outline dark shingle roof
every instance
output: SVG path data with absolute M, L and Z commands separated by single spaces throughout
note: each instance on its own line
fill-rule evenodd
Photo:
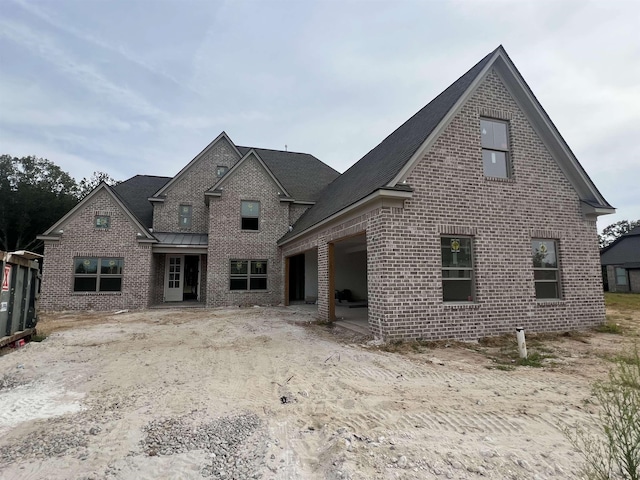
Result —
M 339 177 L 324 189 L 316 204 L 301 216 L 292 231 L 283 236 L 281 240 L 289 238 L 309 228 L 388 184 L 399 172 L 465 92 L 492 57 L 495 51 L 490 53 L 433 100 L 398 128 Z
M 321 191 L 330 183 L 339 176 L 339 172 L 328 166 L 312 155 L 303 153 L 290 152 L 258 148 L 237 146 L 243 156 L 252 149 L 256 152 L 293 199 L 303 201 L 316 201 Z
M 639 225 L 617 239 L 611 244 L 604 248 L 601 252 L 601 265 L 614 265 L 640 262 L 640 227 Z
M 142 224 L 148 228 L 152 228 L 153 212 L 153 208 L 148 199 L 167 183 L 171 177 L 165 177 L 141 175 L 137 175 L 116 185 L 111 188 L 125 204 L 130 211 L 135 215 Z

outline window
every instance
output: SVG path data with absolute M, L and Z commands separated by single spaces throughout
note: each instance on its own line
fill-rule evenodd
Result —
M 559 271 L 557 252 L 557 243 L 555 240 L 541 239 L 532 239 L 532 251 L 534 271 L 535 291 L 537 299 L 560 299 L 560 294 Z
M 241 201 L 241 230 L 259 230 L 259 223 L 260 203 L 256 201 Z
M 219 178 L 225 175 L 229 169 L 227 166 L 222 166 L 218 165 L 216 170 L 216 174 Z
M 615 273 L 616 285 L 625 286 L 627 285 L 627 273 L 625 268 L 619 267 L 615 267 Z
M 230 265 L 230 290 L 267 290 L 267 261 L 263 260 L 231 260 Z
M 441 237 L 442 276 L 443 301 L 448 302 L 472 302 L 474 297 L 472 237 Z
M 506 122 L 486 119 L 480 119 L 482 146 L 482 152 L 484 169 L 484 173 L 486 177 L 508 178 L 510 174 L 508 154 L 508 125 Z
M 192 224 L 192 205 L 179 205 L 179 228 L 191 228 Z
M 75 258 L 74 263 L 74 292 L 121 292 L 122 280 L 123 258 Z
M 109 229 L 110 225 L 110 216 L 104 215 L 96 215 L 95 218 L 95 228 Z

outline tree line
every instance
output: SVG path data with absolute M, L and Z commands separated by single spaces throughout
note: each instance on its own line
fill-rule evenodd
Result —
M 84 178 L 78 182 L 51 161 L 33 156 L 14 157 L 4 154 L 0 156 L 0 251 L 29 250 L 42 253 L 44 244 L 35 237 L 45 231 L 54 223 L 76 205 L 78 201 L 90 192 L 103 181 L 110 185 L 118 183 L 106 173 L 97 171 L 89 178 Z M 640 220 L 622 220 L 604 228 L 599 237 L 600 248 L 606 247 L 619 237 L 640 224 Z
M 112 184 L 117 183 L 105 172 L 94 172 L 90 178 L 84 178 L 78 182 L 51 161 L 33 156 L 16 158 L 3 153 L 0 157 L 0 251 L 29 250 L 42 253 L 44 244 L 35 237 L 41 234 L 76 205 L 78 201 L 91 191 L 102 181 Z

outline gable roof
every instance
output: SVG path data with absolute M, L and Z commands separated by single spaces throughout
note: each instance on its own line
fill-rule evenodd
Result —
M 238 155 L 239 157 L 243 157 L 235 145 L 224 131 L 223 131 L 199 153 L 194 158 L 163 186 L 156 192 L 152 195 L 150 197 L 162 198 L 162 196 L 167 189 L 185 173 L 202 158 L 207 151 L 218 142 L 224 139 L 228 142 Z
M 311 202 L 316 201 L 321 191 L 340 175 L 336 170 L 322 162 L 314 156 L 309 154 L 258 148 L 238 146 L 238 150 L 244 155 L 253 149 L 256 153 L 287 192 L 291 198 L 297 201 Z
M 149 196 L 162 199 L 163 195 L 174 182 L 187 171 L 212 147 L 218 142 L 224 139 L 228 142 L 242 160 L 252 150 L 257 154 L 275 180 L 289 195 L 294 201 L 313 202 L 324 187 L 341 174 L 315 157 L 309 154 L 249 147 L 237 147 L 224 131 L 208 145 L 174 177 Z
M 388 184 L 406 164 L 444 117 L 451 109 L 490 60 L 493 52 L 485 57 L 444 91 L 388 136 L 380 143 L 334 181 L 322 192 L 322 196 L 312 208 L 305 212 L 295 225 L 293 230 L 284 236 L 283 240 L 292 237 L 319 222 L 345 208 Z
M 102 182 L 81 200 L 65 215 L 61 218 L 42 234 L 37 237 L 38 239 L 55 240 L 59 240 L 59 234 L 58 230 L 65 222 L 71 218 L 100 192 L 104 190 L 114 202 L 124 213 L 138 230 L 139 240 L 145 241 L 156 241 L 149 231 L 131 211 L 119 196 L 114 191 L 111 187 L 104 182 Z
M 533 119 L 532 123 L 582 200 L 589 206 L 591 214 L 612 213 L 613 209 L 599 192 L 577 160 L 509 58 L 503 47 L 499 46 L 481 60 L 434 99 L 388 136 L 325 189 L 316 204 L 301 216 L 292 229 L 279 240 L 280 245 L 300 235 L 313 226 L 329 219 L 378 190 L 385 188 L 397 188 L 407 176 L 492 68 L 498 69 L 501 77 L 507 77 L 505 84 L 523 110 Z
M 635 227 L 625 234 L 616 239 L 615 241 L 602 249 L 600 253 L 602 265 L 622 264 L 635 263 L 640 262 L 640 225 Z
M 112 189 L 129 209 L 138 219 L 142 224 L 148 228 L 152 228 L 153 214 L 153 205 L 147 200 L 151 196 L 165 185 L 172 177 L 168 177 L 141 175 L 137 175 L 112 187 Z

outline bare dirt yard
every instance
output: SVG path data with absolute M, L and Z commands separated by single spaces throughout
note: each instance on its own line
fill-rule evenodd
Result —
M 609 320 L 623 333 L 585 332 L 527 337 L 531 365 L 518 364 L 514 336 L 469 344 L 418 342 L 380 346 L 342 328 L 315 324 L 311 315 L 285 308 L 155 310 L 129 313 L 66 313 L 43 317 L 38 330 L 49 334 L 44 341 L 31 343 L 0 356 L 0 477 L 4 479 L 159 479 L 163 478 L 362 479 L 566 479 L 577 478 L 583 460 L 566 439 L 561 429 L 578 425 L 594 430 L 599 408 L 591 394 L 591 382 L 604 378 L 616 359 L 631 352 L 640 332 L 640 311 L 622 301 L 608 308 Z

